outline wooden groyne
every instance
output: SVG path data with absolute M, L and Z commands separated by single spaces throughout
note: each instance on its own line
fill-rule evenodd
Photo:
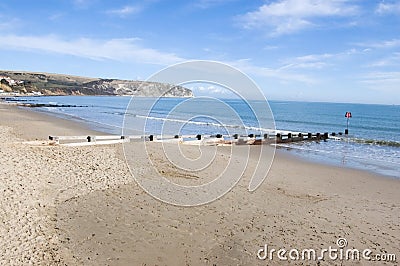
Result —
M 84 146 L 95 145 L 116 144 L 130 141 L 130 137 L 112 135 L 108 135 L 96 136 L 92 135 L 90 136 L 49 136 L 49 140 L 53 142 L 54 144 L 66 146 Z
M 273 133 L 260 135 L 258 134 L 238 135 L 240 134 L 226 135 L 221 134 L 209 135 L 136 135 L 131 136 L 111 135 L 104 135 L 96 136 L 92 135 L 88 136 L 49 136 L 49 140 L 56 144 L 66 146 L 80 146 L 95 145 L 114 144 L 135 141 L 164 142 L 180 142 L 185 144 L 200 145 L 251 145 L 274 144 L 297 142 L 316 141 L 326 141 L 329 139 L 340 140 L 341 133 L 304 133 L 283 131 L 278 131 Z

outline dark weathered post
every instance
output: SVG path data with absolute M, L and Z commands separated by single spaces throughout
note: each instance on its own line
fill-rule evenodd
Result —
M 268 134 L 264 134 L 264 139 L 268 139 Z
M 199 134 L 196 136 L 197 140 L 201 140 L 201 135 Z
M 149 138 L 150 141 L 153 141 L 154 140 L 154 136 L 152 135 L 150 135 Z
M 233 135 L 234 139 L 238 139 L 239 135 L 237 134 L 235 134 Z
M 277 142 L 278 142 L 282 140 L 282 137 L 280 133 L 278 133 L 277 132 L 276 137 Z

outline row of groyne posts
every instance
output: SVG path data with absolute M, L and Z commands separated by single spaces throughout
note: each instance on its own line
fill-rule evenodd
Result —
M 283 143 L 287 142 L 308 141 L 313 141 L 326 140 L 330 138 L 329 132 L 324 134 L 318 133 L 312 134 L 314 133 L 306 133 L 308 134 L 300 133 L 292 133 L 290 132 L 285 134 L 281 133 L 271 134 L 253 134 L 243 135 L 235 134 L 231 136 L 221 135 L 223 134 L 209 135 L 205 136 L 199 134 L 195 136 L 182 136 L 176 135 L 172 138 L 177 139 L 181 138 L 186 139 L 195 139 L 199 140 L 206 139 L 219 139 L 227 141 L 237 142 L 253 140 L 256 142 L 270 142 Z M 147 141 L 154 141 L 159 139 L 154 135 L 150 135 Z M 169 139 L 164 137 L 161 139 Z M 336 135 L 334 132 L 332 136 Z
M 57 144 L 68 146 L 78 146 L 102 144 L 113 144 L 134 141 L 167 142 L 173 142 L 180 141 L 189 144 L 219 144 L 235 144 L 239 145 L 244 144 L 250 145 L 273 144 L 307 141 L 325 141 L 328 139 L 340 140 L 343 135 L 343 132 L 337 133 L 309 133 L 289 132 L 276 132 L 268 134 L 258 134 L 238 135 L 240 134 L 228 135 L 219 134 L 211 135 L 203 135 L 199 134 L 195 135 L 172 135 L 168 136 L 164 135 L 147 135 L 121 136 L 115 135 L 93 136 L 49 136 L 49 140 Z

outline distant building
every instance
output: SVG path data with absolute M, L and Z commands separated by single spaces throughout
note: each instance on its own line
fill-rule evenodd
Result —
M 24 84 L 24 81 L 15 80 L 7 76 L 0 76 L 0 80 L 4 80 L 3 79 L 7 81 L 9 86 L 21 85 Z

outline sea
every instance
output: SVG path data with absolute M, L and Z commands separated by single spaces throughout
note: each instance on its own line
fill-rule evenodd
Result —
M 217 99 L 205 97 L 193 98 L 138 98 L 111 96 L 42 96 L 40 97 L 18 97 L 17 101 L 27 103 L 52 105 L 34 108 L 37 110 L 72 120 L 76 120 L 86 124 L 93 129 L 111 134 L 123 134 L 135 132 L 139 134 L 168 134 L 172 135 L 199 134 L 205 135 L 222 134 L 275 134 L 281 132 L 324 133 L 335 134 L 338 138 L 325 141 L 300 142 L 280 144 L 278 148 L 284 149 L 300 157 L 317 162 L 360 169 L 400 179 L 400 105 L 390 105 L 314 102 L 274 101 L 231 99 Z M 345 118 L 346 112 L 351 112 L 351 118 Z M 348 129 L 348 135 L 342 134 Z

